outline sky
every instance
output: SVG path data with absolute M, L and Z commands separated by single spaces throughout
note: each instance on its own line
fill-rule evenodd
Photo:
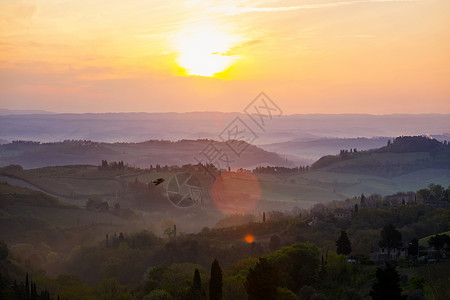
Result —
M 0 108 L 15 109 L 36 109 L 57 112 L 140 112 L 241 111 L 263 90 L 286 114 L 305 113 L 358 113 L 381 114 L 404 113 L 450 113 L 450 0 L 363 0 L 237 1 L 231 0 L 151 1 L 98 0 L 94 1 L 50 0 L 32 1 L 0 0 Z

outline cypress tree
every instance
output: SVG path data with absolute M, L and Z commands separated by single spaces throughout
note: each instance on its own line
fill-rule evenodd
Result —
M 221 300 L 222 298 L 222 271 L 218 262 L 216 258 L 212 264 L 211 268 L 211 272 L 209 288 L 209 299 L 212 300 Z
M 336 242 L 337 250 L 336 252 L 339 254 L 349 255 L 350 254 L 352 250 L 351 247 L 351 243 L 345 231 L 341 231 L 341 234 L 339 238 Z
M 187 299 L 192 300 L 197 300 L 202 298 L 201 291 L 201 279 L 200 274 L 198 269 L 196 267 L 194 274 L 193 283 L 189 290 L 188 289 Z
M 25 287 L 26 291 L 25 289 L 26 298 L 29 299 L 30 299 L 30 287 L 29 283 L 28 272 L 26 274 Z

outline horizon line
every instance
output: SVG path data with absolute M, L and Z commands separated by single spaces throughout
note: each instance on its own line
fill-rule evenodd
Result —
M 10 114 L 7 113 L 3 114 L 0 113 L 0 117 L 6 116 L 35 115 L 90 115 L 113 114 L 209 114 L 213 114 L 217 113 L 222 114 L 244 114 L 246 113 L 235 111 L 229 111 L 231 112 L 223 111 L 187 111 L 183 112 L 169 111 L 158 112 L 138 111 L 134 111 L 126 112 L 122 111 L 116 112 L 111 111 L 101 112 L 58 112 L 35 109 L 9 109 L 0 107 L 0 111 L 9 111 L 13 112 Z M 441 113 L 437 112 L 427 113 L 362 113 L 353 112 L 333 113 L 308 112 L 310 113 L 300 113 L 284 114 L 278 117 L 285 117 L 303 115 L 355 115 L 378 116 L 413 115 L 450 115 L 450 113 Z

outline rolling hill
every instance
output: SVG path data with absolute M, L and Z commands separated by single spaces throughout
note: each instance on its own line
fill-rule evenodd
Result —
M 447 141 L 441 142 L 427 137 L 419 136 L 403 136 L 396 138 L 391 144 L 390 140 L 386 146 L 376 149 L 364 151 L 357 151 L 344 149 L 337 155 L 330 155 L 322 157 L 310 167 L 314 170 L 324 170 L 333 172 L 363 174 L 374 175 L 382 177 L 394 177 L 425 169 L 439 169 L 450 170 L 450 146 Z
M 215 162 L 210 160 L 202 153 L 212 141 L 215 148 L 226 154 L 231 168 L 249 168 L 259 165 L 273 165 L 292 166 L 291 162 L 275 153 L 266 151 L 253 145 L 244 142 L 239 149 L 246 148 L 239 157 L 223 142 L 217 142 L 204 139 L 202 140 L 182 140 L 175 142 L 159 140 L 154 140 L 138 143 L 105 143 L 86 141 L 68 141 L 53 143 L 25 142 L 14 142 L 0 146 L 0 166 L 5 166 L 13 164 L 18 164 L 27 169 L 49 166 L 74 165 L 82 164 L 99 165 L 102 160 L 113 161 L 121 161 L 129 165 L 144 168 L 148 168 L 151 164 L 172 165 L 197 164 L 199 160 L 205 163 Z M 226 164 L 224 156 L 221 160 L 224 168 Z

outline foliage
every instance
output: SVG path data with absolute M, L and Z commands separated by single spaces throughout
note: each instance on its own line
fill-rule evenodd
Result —
M 435 248 L 438 252 L 443 248 L 444 248 L 445 243 L 449 248 L 450 246 L 450 239 L 449 235 L 445 234 L 436 234 L 435 236 L 431 237 L 428 241 L 428 242 L 430 246 Z
M 425 285 L 425 278 L 422 276 L 414 276 L 409 279 L 411 286 L 415 289 L 423 290 Z
M 147 294 L 156 289 L 161 289 L 166 291 L 171 294 L 172 297 L 176 299 L 185 298 L 187 290 L 192 289 L 193 283 L 193 279 L 192 275 L 194 270 L 194 279 L 195 277 L 195 268 L 204 275 L 204 270 L 201 266 L 190 263 L 186 263 L 182 264 L 173 264 L 169 266 L 161 265 L 152 268 L 148 273 L 147 280 L 144 287 L 146 295 Z M 198 281 L 196 284 L 196 289 L 198 286 Z M 201 284 L 201 276 L 200 278 L 200 286 Z
M 298 298 L 296 294 L 290 290 L 284 287 L 278 287 L 277 290 L 276 295 L 276 299 L 281 300 L 297 300 Z
M 378 246 L 382 248 L 387 248 L 388 252 L 388 255 L 390 255 L 390 250 L 396 247 L 402 246 L 401 245 L 401 233 L 397 230 L 395 229 L 394 225 L 390 224 L 389 224 L 384 227 L 383 228 L 380 235 L 382 239 L 378 242 Z
M 268 262 L 274 267 L 278 278 L 279 277 L 281 286 L 283 286 L 295 292 L 299 290 L 302 286 L 314 284 L 318 278 L 318 274 L 320 261 L 320 254 L 317 247 L 313 244 L 309 243 L 298 243 L 291 246 L 283 248 L 267 256 Z
M 209 299 L 212 300 L 221 300 L 222 298 L 222 271 L 220 267 L 219 263 L 216 258 L 212 263 L 211 270 L 210 280 L 209 287 Z
M 339 254 L 349 255 L 350 254 L 352 250 L 351 245 L 351 243 L 345 231 L 341 231 L 341 235 L 340 236 L 336 242 L 336 246 L 337 248 L 336 252 Z
M 269 246 L 269 248 L 273 251 L 277 250 L 280 246 L 281 242 L 279 235 L 272 235 L 270 239 Z
M 245 288 L 248 294 L 250 300 L 266 299 L 269 300 L 276 299 L 277 293 L 277 289 L 279 282 L 279 274 L 277 270 L 274 266 L 270 265 L 267 259 L 263 257 L 260 257 L 259 261 L 254 267 L 250 269 L 245 284 Z
M 396 269 L 395 265 L 391 263 L 386 263 L 385 268 L 377 268 L 376 273 L 376 281 L 372 285 L 372 289 L 370 293 L 373 300 L 398 299 L 402 299 L 401 296 L 402 289 L 400 287 L 400 276 Z
M 3 261 L 7 259 L 9 252 L 8 246 L 7 245 L 4 241 L 0 241 L 0 261 Z
M 143 298 L 143 300 L 171 300 L 173 299 L 171 295 L 167 292 L 165 290 L 157 289 L 150 292 L 150 293 Z
M 194 276 L 192 285 L 189 289 L 187 293 L 186 299 L 189 300 L 199 300 L 203 298 L 202 295 L 202 287 L 199 269 L 197 267 L 194 272 Z
M 408 245 L 408 255 L 413 257 L 417 257 L 419 249 L 419 241 L 416 239 L 412 239 L 410 243 Z

